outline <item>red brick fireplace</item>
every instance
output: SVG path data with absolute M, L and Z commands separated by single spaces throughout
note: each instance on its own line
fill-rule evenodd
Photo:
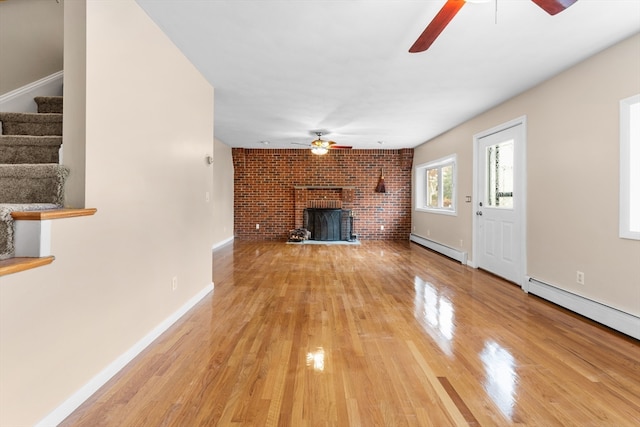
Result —
M 408 239 L 410 233 L 411 209 L 411 172 L 413 156 L 413 149 L 393 150 L 334 150 L 324 156 L 315 156 L 305 149 L 248 149 L 234 148 L 232 152 L 234 165 L 234 184 L 235 234 L 237 238 L 252 240 L 287 240 L 290 229 L 303 227 L 304 208 L 331 208 L 351 210 L 355 218 L 354 227 L 360 240 L 372 239 L 383 240 Z M 376 193 L 375 189 L 383 169 L 387 193 Z

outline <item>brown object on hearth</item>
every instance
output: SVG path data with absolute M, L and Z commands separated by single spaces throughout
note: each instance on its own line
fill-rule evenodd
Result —
M 381 174 L 377 185 L 375 191 L 378 193 L 386 193 L 383 170 L 381 168 Z

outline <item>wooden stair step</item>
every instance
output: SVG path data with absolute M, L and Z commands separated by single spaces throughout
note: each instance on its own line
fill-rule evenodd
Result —
M 41 221 L 48 220 L 61 219 L 93 215 L 97 212 L 97 208 L 63 208 L 59 209 L 54 209 L 34 211 L 18 211 L 10 213 L 14 220 Z M 47 265 L 53 262 L 55 258 L 54 256 L 48 256 L 44 257 L 15 257 L 4 260 L 0 260 L 0 276 L 11 274 Z
M 97 208 L 62 208 L 60 209 L 28 211 L 17 211 L 10 213 L 14 220 L 36 220 L 34 221 L 47 220 L 60 219 L 93 215 L 97 212 Z
M 4 260 L 0 260 L 0 276 L 11 274 L 31 269 L 51 264 L 55 258 L 54 256 L 50 256 L 46 257 L 37 258 L 23 257 L 17 257 Z

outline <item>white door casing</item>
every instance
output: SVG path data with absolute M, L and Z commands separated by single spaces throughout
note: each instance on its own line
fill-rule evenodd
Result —
M 523 287 L 526 272 L 526 118 L 524 116 L 474 135 L 473 230 L 473 266 L 484 269 L 515 283 Z

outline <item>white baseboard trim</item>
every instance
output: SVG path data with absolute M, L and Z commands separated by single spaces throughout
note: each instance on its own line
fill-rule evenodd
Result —
M 188 301 L 179 309 L 157 326 L 138 342 L 99 373 L 80 389 L 71 396 L 58 407 L 38 423 L 37 422 L 36 427 L 49 427 L 58 425 L 114 376 L 163 333 L 167 330 L 202 299 L 214 289 L 214 285 L 212 282 Z
M 9 92 L 0 96 L 0 112 L 37 112 L 37 107 L 34 101 L 34 96 L 61 96 L 63 93 L 63 70 Z
M 235 236 L 232 236 L 220 242 L 218 242 L 212 245 L 212 250 L 215 250 L 222 247 L 223 246 L 227 245 L 229 243 L 233 242 L 235 238 Z
M 463 264 L 467 265 L 467 252 L 461 251 L 441 244 L 429 239 L 416 235 L 412 233 L 410 236 L 410 240 L 455 260 Z
M 531 293 L 542 298 L 609 327 L 620 332 L 640 340 L 640 317 L 627 313 L 581 296 L 564 290 L 550 284 L 528 277 L 523 288 L 525 292 Z

